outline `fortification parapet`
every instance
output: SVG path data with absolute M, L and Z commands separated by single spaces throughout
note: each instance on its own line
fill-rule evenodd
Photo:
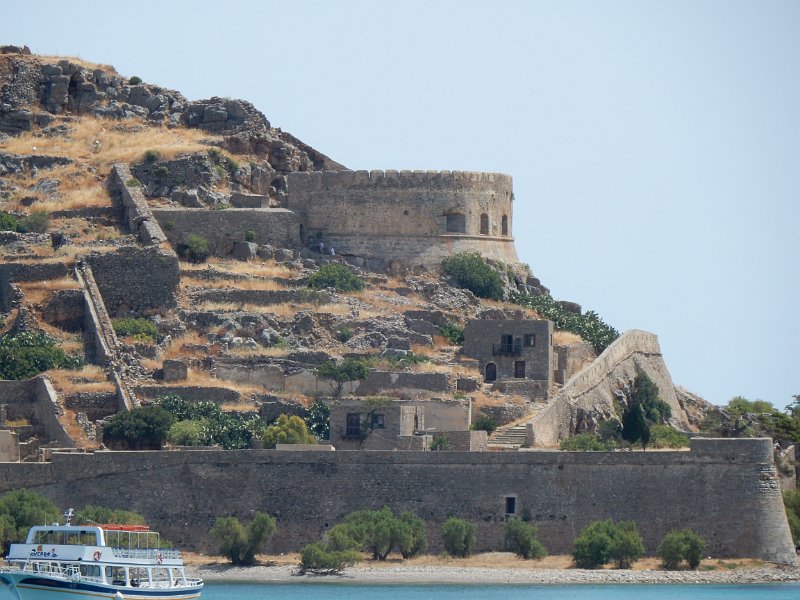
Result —
M 725 461 L 758 461 L 770 464 L 773 458 L 773 443 L 771 438 L 713 438 L 695 437 L 690 440 L 691 452 L 698 457 L 708 457 Z
M 336 171 L 292 173 L 287 175 L 287 208 L 299 214 L 308 235 L 318 233 L 341 254 L 350 254 L 368 259 L 378 258 L 387 262 L 398 261 L 408 266 L 438 267 L 442 258 L 459 251 L 477 251 L 487 257 L 509 263 L 518 262 L 512 235 L 512 178 L 506 174 L 451 171 L 374 171 Z

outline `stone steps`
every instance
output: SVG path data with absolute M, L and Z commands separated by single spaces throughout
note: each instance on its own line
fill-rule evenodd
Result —
M 525 445 L 526 437 L 526 423 L 513 425 L 498 428 L 493 432 L 488 441 L 489 447 L 497 449 L 517 449 Z

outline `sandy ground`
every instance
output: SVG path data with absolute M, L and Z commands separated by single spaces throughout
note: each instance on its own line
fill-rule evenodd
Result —
M 758 583 L 800 581 L 800 568 L 788 568 L 752 560 L 705 560 L 697 571 L 660 571 L 657 559 L 644 559 L 637 562 L 631 570 L 604 569 L 590 570 L 570 568 L 571 560 L 569 556 L 552 556 L 540 561 L 523 561 L 508 553 L 497 552 L 478 555 L 467 559 L 455 559 L 431 556 L 408 560 L 390 560 L 383 563 L 364 561 L 338 575 L 297 575 L 298 555 L 272 556 L 260 556 L 258 565 L 251 567 L 233 567 L 222 558 L 199 555 L 184 556 L 190 574 L 208 581 L 239 581 L 273 583 L 300 583 L 304 582 L 385 584 L 515 584 L 666 583 Z

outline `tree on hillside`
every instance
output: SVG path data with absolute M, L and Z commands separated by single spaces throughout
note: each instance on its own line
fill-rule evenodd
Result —
M 166 439 L 169 429 L 173 422 L 173 418 L 171 414 L 159 406 L 151 405 L 136 408 L 118 413 L 110 418 L 103 430 L 103 442 L 110 447 L 133 450 L 154 449 L 159 450 Z
M 276 521 L 274 517 L 261 512 L 256 512 L 252 521 L 245 526 L 234 516 L 218 517 L 209 534 L 217 541 L 220 553 L 225 556 L 235 565 L 247 566 L 255 564 L 255 557 L 276 531 Z
M 275 448 L 277 444 L 316 444 L 316 438 L 308 432 L 305 421 L 296 415 L 290 417 L 285 414 L 281 414 L 278 418 L 275 423 L 267 427 L 264 432 L 263 441 L 265 448 Z

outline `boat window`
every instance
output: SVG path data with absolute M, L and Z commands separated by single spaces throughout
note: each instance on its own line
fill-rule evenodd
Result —
M 127 583 L 126 571 L 124 567 L 114 566 L 106 567 L 106 579 L 110 581 L 114 585 L 126 585 Z
M 82 576 L 87 577 L 100 578 L 100 565 L 80 564 L 80 572 Z
M 156 586 L 169 586 L 171 581 L 168 570 L 165 568 L 160 567 L 152 569 L 153 585 Z
M 146 568 L 140 567 L 131 567 L 129 570 L 130 585 L 133 587 L 137 587 L 143 585 L 148 585 L 149 581 L 148 572 Z

